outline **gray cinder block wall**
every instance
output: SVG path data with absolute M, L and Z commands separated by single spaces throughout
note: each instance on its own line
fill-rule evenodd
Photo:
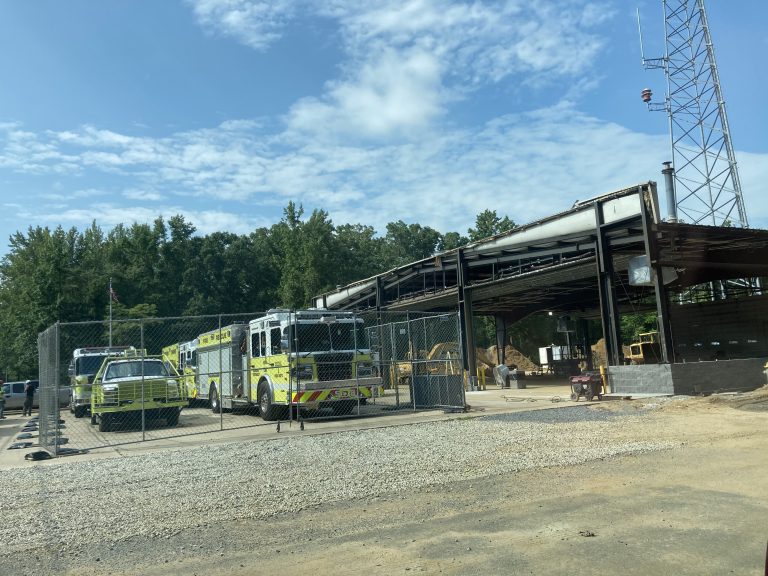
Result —
M 661 395 L 674 394 L 692 395 L 726 391 L 748 391 L 761 387 L 767 383 L 765 368 L 767 358 L 744 359 L 685 363 L 677 364 L 657 364 L 626 366 L 608 366 L 608 375 L 611 392 L 630 395 L 635 394 L 657 394 Z

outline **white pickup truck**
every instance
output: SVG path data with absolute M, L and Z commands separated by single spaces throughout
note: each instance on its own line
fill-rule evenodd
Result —
M 25 398 L 25 386 L 28 381 L 16 381 L 3 384 L 3 388 L 5 400 L 5 410 L 11 409 L 22 408 Z M 60 406 L 67 406 L 70 402 L 70 391 L 69 387 L 63 387 L 59 389 L 59 402 Z M 33 400 L 33 408 L 39 408 L 39 395 L 38 391 L 39 383 L 37 380 L 31 380 L 36 388 Z

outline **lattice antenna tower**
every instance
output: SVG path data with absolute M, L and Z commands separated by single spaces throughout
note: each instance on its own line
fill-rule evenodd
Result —
M 667 80 L 667 92 L 663 103 L 651 103 L 652 91 L 646 88 L 642 92 L 642 97 L 651 111 L 666 111 L 668 115 L 675 180 L 677 213 L 680 220 L 695 224 L 749 227 L 745 208 L 716 64 L 714 51 L 703 0 L 663 0 L 666 53 L 662 58 L 645 58 L 638 9 L 638 25 L 643 66 L 647 69 L 663 69 Z

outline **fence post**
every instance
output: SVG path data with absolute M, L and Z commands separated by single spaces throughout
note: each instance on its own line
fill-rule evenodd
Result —
M 141 394 L 142 406 L 141 412 L 142 418 L 141 424 L 142 430 L 142 441 L 146 441 L 146 424 L 145 401 L 145 380 L 144 376 L 145 356 L 144 349 L 145 351 L 144 332 L 144 320 L 140 319 L 140 352 L 142 371 L 141 369 L 142 381 L 141 379 L 142 387 L 142 396 Z M 110 329 L 111 331 L 111 324 Z M 111 339 L 110 344 L 111 346 Z

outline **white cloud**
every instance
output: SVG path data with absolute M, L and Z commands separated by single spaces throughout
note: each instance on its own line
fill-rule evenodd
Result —
M 61 139 L 31 138 L 52 152 L 49 159 L 33 168 L 39 171 L 59 172 L 51 158 L 65 157 L 87 175 L 108 174 L 114 181 L 109 187 L 77 188 L 69 196 L 59 180 L 57 203 L 71 199 L 70 206 L 38 209 L 34 218 L 89 223 L 93 218 L 107 226 L 128 220 L 151 221 L 158 215 L 185 214 L 203 233 L 219 229 L 248 232 L 254 225 L 271 225 L 289 200 L 328 210 L 335 223 L 366 223 L 383 232 L 385 223 L 401 219 L 448 231 L 465 232 L 479 212 L 489 207 L 521 224 L 570 207 L 574 202 L 652 179 L 661 182 L 661 162 L 667 158 L 667 136 L 635 133 L 622 126 L 583 114 L 572 104 L 565 101 L 557 106 L 496 118 L 475 129 L 459 129 L 425 132 L 416 140 L 393 141 L 383 147 L 311 141 L 290 147 L 278 136 L 260 133 L 250 124 L 174 134 L 159 140 L 109 138 L 123 144 L 98 150 L 67 145 L 67 154 L 60 153 Z M 768 225 L 768 208 L 758 187 L 768 180 L 768 155 L 739 153 L 742 185 L 752 226 Z M 73 208 L 77 196 L 122 195 L 126 201 L 88 205 L 87 209 Z M 100 154 L 115 154 L 125 161 L 118 173 L 113 172 L 114 164 L 109 156 L 104 164 L 95 163 Z M 161 204 L 169 197 L 186 198 L 176 206 Z M 122 182 L 123 192 L 110 194 Z
M 295 3 L 290 0 L 272 0 L 260 1 L 238 0 L 188 0 L 200 24 L 209 29 L 235 38 L 239 41 L 257 50 L 265 50 L 271 43 L 280 38 L 285 22 L 293 16 Z
M 202 0 L 192 3 L 201 24 L 263 51 L 278 37 L 287 21 L 302 9 L 335 20 L 345 53 L 337 78 L 329 79 L 321 93 L 294 103 L 286 111 L 284 128 L 272 129 L 255 120 L 231 120 L 210 128 L 177 132 L 158 138 L 131 136 L 89 125 L 60 132 L 31 133 L 18 123 L 0 123 L 0 166 L 13 173 L 57 177 L 51 204 L 31 207 L 22 200 L 7 209 L 37 222 L 86 226 L 94 219 L 104 227 L 135 221 L 150 223 L 159 215 L 183 214 L 203 234 L 225 229 L 241 234 L 274 223 L 288 200 L 328 210 L 335 223 L 368 223 L 382 233 L 387 222 L 401 220 L 464 233 L 480 211 L 489 208 L 522 224 L 568 208 L 575 202 L 652 179 L 661 181 L 661 164 L 668 154 L 668 136 L 643 134 L 580 112 L 572 95 L 595 87 L 598 80 L 590 65 L 603 40 L 593 31 L 613 16 L 602 4 L 576 0 L 551 3 L 509 0 L 505 3 L 383 0 L 373 5 L 350 0 L 278 2 L 271 4 L 238 0 Z M 451 122 L 450 106 L 478 89 L 512 77 L 532 86 L 566 80 L 557 105 L 493 118 L 483 125 L 468 128 Z M 742 184 L 751 225 L 768 227 L 768 195 L 763 193 L 768 176 L 768 155 L 739 153 Z M 77 198 L 99 199 L 109 193 L 109 200 L 79 208 Z M 104 180 L 104 185 L 83 183 L 82 177 Z
M 427 127 L 442 111 L 440 99 L 440 64 L 432 54 L 418 49 L 401 53 L 388 49 L 375 61 L 366 62 L 355 78 L 349 81 L 330 83 L 328 92 L 324 99 L 308 98 L 298 102 L 291 110 L 288 121 L 289 128 L 303 132 L 309 132 L 322 140 L 327 136 L 385 137 L 404 133 L 409 134 Z
M 521 0 L 503 2 L 450 2 L 446 0 L 386 0 L 370 4 L 356 0 L 255 2 L 240 0 L 189 0 L 203 28 L 221 31 L 261 51 L 277 38 L 288 21 L 299 13 L 323 17 L 335 22 L 346 58 L 340 65 L 340 77 L 328 81 L 323 95 L 307 97 L 294 104 L 286 118 L 291 129 L 299 132 L 298 138 L 307 133 L 326 139 L 356 137 L 389 139 L 394 136 L 409 136 L 428 127 L 443 116 L 449 104 L 487 83 L 496 83 L 515 75 L 521 84 L 543 86 L 564 77 L 582 79 L 603 43 L 593 29 L 613 17 L 613 11 L 604 3 L 575 0 L 533 3 Z

